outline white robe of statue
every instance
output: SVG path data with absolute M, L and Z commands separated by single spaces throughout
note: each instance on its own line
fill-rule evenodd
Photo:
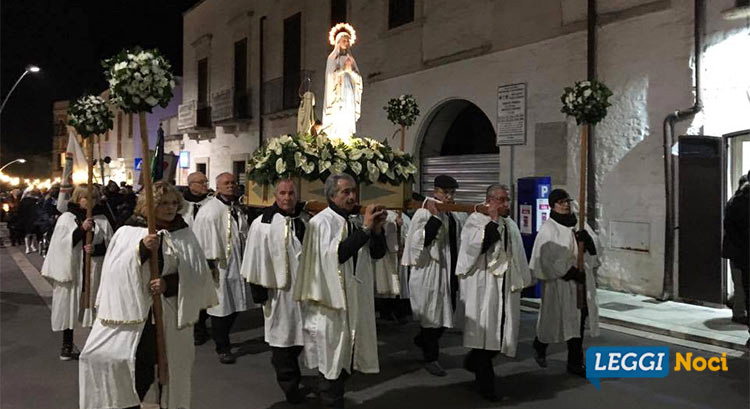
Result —
M 461 244 L 456 271 L 460 279 L 460 289 L 465 306 L 465 318 L 463 336 L 463 346 L 470 348 L 499 351 L 508 356 L 515 357 L 520 323 L 520 297 L 522 289 L 531 284 L 531 278 L 519 229 L 511 218 L 499 218 L 497 230 L 500 234 L 500 239 L 484 253 L 481 253 L 486 227 L 491 220 L 489 216 L 476 212 L 468 217 L 461 234 Z
M 295 298 L 303 303 L 303 311 L 305 346 L 305 363 L 308 368 L 316 368 L 327 379 L 337 379 L 343 370 L 349 372 L 350 364 L 353 369 L 363 373 L 379 373 L 379 367 L 374 306 L 374 262 L 370 255 L 368 243 L 359 250 L 357 257 L 356 276 L 352 258 L 342 264 L 338 264 L 338 247 L 346 233 L 346 220 L 330 208 L 326 208 L 311 219 L 306 232 L 294 292 Z
M 83 247 L 85 239 L 72 246 L 72 234 L 78 227 L 75 216 L 70 212 L 66 212 L 59 217 L 52 235 L 48 252 L 41 270 L 42 276 L 52 281 L 53 291 L 51 310 L 51 326 L 53 331 L 61 331 L 74 328 L 76 321 L 80 322 L 83 327 L 91 327 L 95 318 L 95 311 L 94 304 L 96 299 L 102 268 L 103 256 L 91 257 L 91 290 L 89 296 L 89 308 L 80 311 L 80 301 L 83 283 Z M 114 232 L 107 218 L 103 215 L 93 215 L 94 226 L 93 245 L 109 242 Z
M 153 300 L 149 290 L 150 274 L 150 262 L 141 264 L 138 244 L 147 233 L 145 227 L 123 226 L 115 233 L 105 256 L 100 288 L 97 299 L 98 315 L 81 354 L 79 366 L 79 408 L 86 409 L 123 408 L 140 405 L 135 386 L 135 353 Z M 161 407 L 172 409 L 191 408 L 191 376 L 194 358 L 193 325 L 198 319 L 199 310 L 216 305 L 217 299 L 212 278 L 202 250 L 189 227 L 171 232 L 163 231 L 159 232 L 163 239 L 164 274 L 179 273 L 178 294 L 174 297 L 161 297 L 169 382 L 162 388 Z
M 235 313 L 248 310 L 251 306 L 252 302 L 248 285 L 240 273 L 246 235 L 248 230 L 248 224 L 244 214 L 240 209 L 236 208 L 237 220 L 231 215 L 232 207 L 215 197 L 200 208 L 192 228 L 205 254 L 206 259 L 216 261 L 219 272 L 219 286 L 218 291 L 219 305 L 207 310 L 208 315 L 222 317 Z
M 350 49 L 343 52 L 339 45 L 340 33 L 336 38 L 336 45 L 327 58 L 325 74 L 325 89 L 322 122 L 322 131 L 330 138 L 349 140 L 356 131 L 356 123 L 360 116 L 363 83 L 361 75 Z M 350 70 L 346 68 L 346 58 L 351 58 L 353 62 Z
M 250 226 L 241 271 L 242 276 L 250 283 L 259 285 L 268 289 L 268 300 L 263 306 L 265 326 L 265 341 L 272 347 L 304 346 L 301 305 L 294 298 L 292 290 L 297 279 L 299 260 L 302 249 L 302 244 L 295 234 L 295 224 L 292 218 L 276 213 L 269 223 L 262 223 L 262 216 L 256 218 Z M 304 214 L 300 216 L 306 222 L 307 216 Z
M 564 342 L 572 338 L 580 337 L 580 321 L 581 313 L 577 306 L 577 297 L 576 282 L 572 280 L 567 281 L 561 278 L 576 264 L 578 250 L 574 234 L 576 227 L 566 227 L 551 218 L 544 222 L 535 240 L 529 265 L 534 277 L 543 281 L 543 291 L 537 325 L 537 336 L 542 343 Z M 599 335 L 595 271 L 600 264 L 598 256 L 592 256 L 585 252 L 584 259 L 586 282 L 586 299 L 588 308 L 589 336 Z M 586 229 L 594 240 L 597 249 L 601 249 L 596 235 L 587 224 Z

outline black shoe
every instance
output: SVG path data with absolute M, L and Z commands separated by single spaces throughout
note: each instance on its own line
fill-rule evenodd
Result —
M 472 363 L 470 359 L 470 355 L 467 354 L 464 359 L 463 362 L 463 368 L 470 372 L 475 373 L 476 373 L 477 369 L 476 368 Z
M 194 344 L 195 346 L 199 346 L 205 344 L 209 339 L 209 337 L 207 333 L 197 331 L 195 332 L 194 333 Z
M 546 354 L 539 351 L 539 350 L 535 349 L 535 354 L 534 358 L 536 362 L 540 367 L 545 368 L 548 366 L 546 358 Z
M 424 368 L 431 374 L 438 377 L 443 377 L 447 375 L 447 373 L 436 360 L 432 362 L 429 362 L 424 364 Z
M 422 348 L 424 347 L 424 343 L 421 334 L 421 333 L 414 337 L 413 342 L 417 347 Z
M 225 364 L 232 364 L 236 363 L 236 357 L 230 352 L 222 352 L 224 353 L 219 353 L 219 359 L 220 363 Z
M 577 364 L 568 364 L 567 367 L 567 371 L 568 373 L 582 377 L 586 377 L 586 369 L 585 365 L 581 364 L 575 365 Z
M 66 361 L 71 360 L 75 360 L 79 359 L 80 353 L 77 348 L 73 345 L 63 345 L 59 358 L 61 360 Z
M 299 389 L 296 389 L 286 394 L 286 401 L 291 404 L 300 404 L 306 401 L 305 396 Z
M 748 325 L 748 316 L 733 316 L 731 320 L 733 322 L 744 325 Z

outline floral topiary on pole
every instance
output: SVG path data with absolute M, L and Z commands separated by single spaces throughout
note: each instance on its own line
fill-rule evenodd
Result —
M 582 125 L 581 132 L 579 203 L 579 230 L 585 230 L 586 194 L 586 181 L 588 149 L 588 127 L 597 124 L 606 117 L 607 109 L 612 104 L 607 100 L 613 94 L 607 86 L 600 82 L 593 80 L 576 82 L 573 87 L 566 87 L 561 98 L 562 105 L 561 112 L 575 118 L 577 125 Z M 585 285 L 577 284 L 577 304 L 580 310 L 585 307 Z M 578 242 L 577 269 L 584 270 L 583 258 L 584 250 L 582 242 Z M 550 206 L 555 205 L 550 202 Z
M 124 50 L 115 56 L 102 62 L 105 72 L 105 76 L 110 88 L 110 98 L 114 104 L 127 113 L 137 113 L 139 117 L 143 163 L 142 169 L 151 169 L 148 147 L 148 138 L 145 112 L 150 113 L 155 106 L 167 107 L 172 97 L 175 80 L 170 70 L 172 65 L 155 49 L 147 50 L 136 48 L 132 50 Z M 166 386 L 168 379 L 168 368 L 165 345 L 163 320 L 161 304 L 161 295 L 155 294 L 153 298 L 153 310 L 156 334 L 159 383 Z M 151 174 L 147 171 L 141 171 L 148 212 L 147 221 L 149 234 L 156 234 L 155 215 Z M 152 251 L 149 261 L 152 280 L 159 279 L 158 256 L 156 251 Z
M 420 113 L 418 106 L 414 97 L 410 94 L 406 94 L 389 100 L 387 105 L 382 108 L 387 111 L 388 119 L 390 121 L 394 124 L 400 126 L 401 136 L 400 150 L 404 151 L 405 130 L 416 122 L 416 120 Z
M 87 197 L 86 218 L 91 220 L 93 205 L 93 136 L 107 133 L 113 126 L 113 115 L 106 101 L 99 97 L 92 95 L 84 95 L 68 107 L 69 125 L 73 126 L 76 130 L 85 140 L 87 149 L 88 174 Z M 84 264 L 85 284 L 82 290 L 82 305 L 84 309 L 90 308 L 92 304 L 91 295 L 91 254 L 84 252 Z M 93 230 L 86 231 L 85 244 L 90 245 L 93 239 Z

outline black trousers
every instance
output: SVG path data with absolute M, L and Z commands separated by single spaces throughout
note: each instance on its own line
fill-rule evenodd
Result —
M 211 316 L 212 332 L 212 336 L 216 345 L 216 351 L 218 354 L 231 352 L 231 345 L 229 335 L 231 329 L 238 314 L 237 312 L 236 312 L 224 317 Z
M 272 356 L 271 357 L 271 362 L 275 370 L 277 381 L 282 390 L 287 397 L 298 392 L 301 379 L 301 373 L 299 365 L 299 356 L 303 350 L 303 346 L 294 346 L 290 347 L 271 347 Z
M 62 339 L 63 337 L 62 344 L 64 346 L 72 346 L 74 341 L 73 340 L 74 330 L 72 329 L 65 329 L 67 330 L 63 330 Z
M 580 330 L 580 337 L 574 338 L 567 340 L 568 354 L 568 365 L 575 366 L 582 366 L 584 363 L 582 344 L 582 340 L 584 332 L 584 328 L 585 320 L 588 315 L 588 309 L 583 309 L 581 313 Z M 533 346 L 540 355 L 546 356 L 546 351 L 549 344 L 539 341 L 538 337 L 534 338 Z
M 494 386 L 495 376 L 492 360 L 499 352 L 499 351 L 480 349 L 471 349 L 466 358 L 465 365 L 467 369 L 475 374 L 475 377 L 480 389 L 480 393 L 485 394 L 494 394 L 495 390 Z
M 157 363 L 157 353 L 155 328 L 151 318 L 150 312 L 147 320 L 146 320 L 136 352 L 135 359 L 135 385 L 136 391 L 141 402 L 156 379 L 155 374 L 155 367 Z M 135 409 L 140 408 L 140 404 L 126 409 Z
M 745 293 L 745 305 L 746 311 L 750 312 L 750 298 L 749 294 L 750 288 L 750 269 L 746 268 L 741 269 L 741 275 L 742 283 Z M 748 328 L 750 332 L 750 322 L 748 322 Z
M 194 333 L 197 337 L 197 335 L 207 336 L 208 334 L 206 323 L 208 316 L 206 310 L 200 310 L 199 315 L 198 321 L 194 324 Z
M 414 343 L 422 349 L 423 354 L 423 358 L 426 363 L 437 361 L 439 354 L 439 340 L 446 328 L 440 327 L 442 328 L 420 328 L 420 332 L 414 339 Z
M 319 377 L 318 388 L 321 401 L 324 407 L 337 408 L 344 408 L 344 401 L 345 383 L 350 375 L 344 370 L 342 370 L 338 378 L 334 380 L 329 380 L 319 373 Z

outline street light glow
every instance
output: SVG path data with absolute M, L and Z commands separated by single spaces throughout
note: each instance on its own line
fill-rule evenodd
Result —
M 25 159 L 21 158 L 19 158 L 18 161 L 20 163 L 25 163 L 26 161 Z
M 36 73 L 40 71 L 40 68 L 38 66 L 30 65 L 27 69 L 29 72 Z

